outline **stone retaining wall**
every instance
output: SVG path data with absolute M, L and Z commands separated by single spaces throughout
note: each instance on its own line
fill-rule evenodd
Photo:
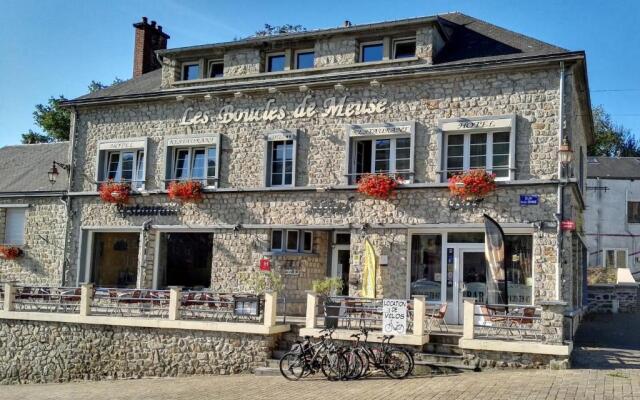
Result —
M 262 365 L 269 358 L 277 337 L 235 333 L 128 327 L 3 320 L 0 324 L 0 384 L 61 382 L 75 380 L 127 379 L 133 378 L 177 376 L 200 374 L 232 374 L 250 372 L 255 368 Z
M 610 284 L 598 284 L 588 286 L 589 313 L 609 313 L 614 312 L 614 301 L 618 302 L 617 312 L 625 313 L 636 312 L 640 312 L 640 289 L 638 285 L 630 284 L 625 285 L 621 284 L 616 285 Z
M 487 351 L 470 350 L 466 349 L 463 352 L 463 364 L 472 367 L 478 367 L 482 369 L 491 368 L 507 368 L 540 369 L 544 368 L 557 369 L 568 369 L 570 365 L 569 358 L 551 355 Z

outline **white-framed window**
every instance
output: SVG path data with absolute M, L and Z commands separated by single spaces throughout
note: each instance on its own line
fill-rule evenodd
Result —
M 8 208 L 0 209 L 0 212 L 4 211 L 5 222 L 3 243 L 9 245 L 25 245 L 25 239 L 26 213 L 27 207 L 10 207 Z
M 285 53 L 271 53 L 266 55 L 266 72 L 274 72 L 285 71 L 287 63 L 287 58 Z
M 197 61 L 193 61 L 191 62 L 186 62 L 182 63 L 181 74 L 181 79 L 184 81 L 192 80 L 201 79 L 202 73 L 201 75 L 202 66 L 201 62 Z
M 189 136 L 177 136 L 167 138 L 167 145 L 165 175 L 167 184 L 173 181 L 185 181 L 192 180 L 200 182 L 204 187 L 215 187 L 218 182 L 220 149 L 219 150 L 220 135 L 213 135 Z
M 275 229 L 271 231 L 271 252 L 302 253 L 312 253 L 313 247 L 313 231 L 308 231 Z
M 604 257 L 604 266 L 608 268 L 627 268 L 628 250 L 620 248 L 612 248 L 608 249 L 603 249 Z
M 297 230 L 287 230 L 286 233 L 286 251 L 289 252 L 298 252 L 299 248 L 299 231 Z
M 107 161 L 105 167 L 104 175 L 107 181 L 130 183 L 133 189 L 140 189 L 144 184 L 145 179 L 144 175 L 145 169 L 145 155 L 144 150 L 123 150 L 119 151 L 107 151 Z
M 383 41 L 374 41 L 372 42 L 365 42 L 360 44 L 360 62 L 369 62 L 382 61 L 384 58 L 384 45 Z
M 404 38 L 394 39 L 392 42 L 392 59 L 398 59 L 415 57 L 416 47 L 416 40 L 415 36 L 410 38 Z
M 315 54 L 314 49 L 306 49 L 302 50 L 296 50 L 294 54 L 294 69 L 306 69 L 314 67 L 314 62 Z
M 211 78 L 220 78 L 224 76 L 224 61 L 222 60 L 209 60 L 208 63 L 208 77 Z
M 312 253 L 313 249 L 313 232 L 311 231 L 303 231 L 302 242 L 302 252 L 307 253 Z
M 510 167 L 511 153 L 510 132 L 506 131 L 496 132 L 456 133 L 450 133 L 445 136 L 445 169 L 447 178 L 461 172 L 476 169 L 483 169 L 496 175 L 496 180 L 508 180 L 510 177 Z
M 266 140 L 265 153 L 266 163 L 265 186 L 274 187 L 295 186 L 297 137 L 297 133 L 284 130 L 274 132 L 266 135 Z
M 414 140 L 415 122 L 396 123 L 352 125 L 349 130 L 348 158 L 349 162 L 348 168 L 349 184 L 355 184 L 362 175 L 373 173 L 393 175 L 405 184 L 412 181 L 413 175 L 415 138 Z
M 148 138 L 119 141 L 112 140 L 104 141 L 100 141 L 98 144 L 97 167 L 95 180 L 100 184 L 108 181 L 112 181 L 122 183 L 129 183 L 134 190 L 142 190 L 145 188 L 146 174 L 146 159 Z

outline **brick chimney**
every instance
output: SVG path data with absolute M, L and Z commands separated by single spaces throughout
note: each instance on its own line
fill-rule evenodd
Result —
M 142 17 L 142 22 L 134 23 L 135 33 L 134 58 L 133 69 L 133 78 L 136 78 L 145 73 L 161 68 L 161 65 L 157 59 L 155 53 L 156 50 L 167 49 L 167 40 L 171 37 L 162 31 L 162 26 L 156 24 L 156 20 L 149 23 L 147 17 Z

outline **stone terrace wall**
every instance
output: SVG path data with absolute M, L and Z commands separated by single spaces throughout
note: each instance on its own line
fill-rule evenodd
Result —
M 609 313 L 613 312 L 613 302 L 618 300 L 618 312 L 625 313 L 636 312 L 640 312 L 640 288 L 636 285 L 631 284 L 627 285 L 598 284 L 588 286 L 589 313 Z
M 64 259 L 64 245 L 67 220 L 65 206 L 58 198 L 31 198 L 13 198 L 0 200 L 1 204 L 28 204 L 29 206 L 26 210 L 25 235 L 25 244 L 21 247 L 25 255 L 14 260 L 7 260 L 0 257 L 0 282 L 14 281 L 20 284 L 41 285 L 60 285 L 62 281 L 62 275 Z M 4 215 L 5 209 L 0 208 L 0 215 Z M 0 245 L 4 238 L 0 236 Z
M 276 337 L 231 333 L 122 327 L 95 325 L 65 324 L 50 322 L 4 321 L 0 321 L 0 384 L 61 382 L 73 380 L 93 380 L 192 375 L 197 374 L 232 374 L 252 371 L 255 367 L 262 366 L 270 356 Z

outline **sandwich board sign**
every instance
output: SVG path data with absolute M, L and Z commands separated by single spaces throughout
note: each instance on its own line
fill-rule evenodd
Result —
M 406 334 L 407 328 L 407 310 L 408 302 L 406 299 L 402 300 L 398 299 L 383 299 L 383 333 L 387 335 L 402 335 Z

